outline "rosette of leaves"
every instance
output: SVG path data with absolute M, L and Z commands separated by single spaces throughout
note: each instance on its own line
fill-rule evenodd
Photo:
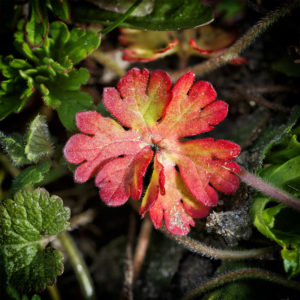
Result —
M 300 274 L 300 213 L 297 211 L 281 203 L 276 202 L 274 199 L 262 194 L 257 194 L 254 199 L 251 210 L 251 214 L 254 224 L 260 232 L 277 243 L 282 247 L 281 254 L 285 270 L 291 278 Z M 261 177 L 281 189 L 285 190 L 299 198 L 300 196 L 300 145 L 299 141 L 300 131 L 300 126 L 295 129 L 288 131 L 286 135 L 269 150 L 263 162 L 267 165 L 258 172 Z
M 57 109 L 60 120 L 67 129 L 75 129 L 74 116 L 76 112 L 89 109 L 93 106 L 92 98 L 86 93 L 80 91 L 80 86 L 86 83 L 89 77 L 88 71 L 81 67 L 78 71 L 74 66 L 88 55 L 99 46 L 100 38 L 98 34 L 94 32 L 77 28 L 73 29 L 69 31 L 66 25 L 60 22 L 54 22 L 50 25 L 49 32 L 49 36 L 45 40 L 42 46 L 37 48 L 31 48 L 26 39 L 23 28 L 25 25 L 25 21 L 21 20 L 18 25 L 18 30 L 15 34 L 15 46 L 24 59 L 19 58 L 15 58 L 11 55 L 4 57 L 0 57 L 0 69 L 6 80 L 1 82 L 0 91 L 0 119 L 4 118 L 14 112 L 20 111 L 25 104 L 27 99 L 38 89 L 42 94 L 45 103 L 56 109 Z
M 96 174 L 95 183 L 100 189 L 100 197 L 107 205 L 116 206 L 124 204 L 130 196 L 137 201 L 144 194 L 141 205 L 140 213 L 143 217 L 148 211 L 155 227 L 161 227 L 163 219 L 168 230 L 173 234 L 184 235 L 190 231 L 190 226 L 195 225 L 194 218 L 206 217 L 209 212 L 209 207 L 218 205 L 218 195 L 216 190 L 229 194 L 234 193 L 240 184 L 236 174 L 240 169 L 237 163 L 231 160 L 240 153 L 240 148 L 237 144 L 224 140 L 214 140 L 210 138 L 188 140 L 185 138 L 209 131 L 226 117 L 229 106 L 224 102 L 216 99 L 216 93 L 210 82 L 200 81 L 193 84 L 195 76 L 192 72 L 188 72 L 179 79 L 172 88 L 171 79 L 167 73 L 157 70 L 151 74 L 147 69 L 141 70 L 133 68 L 118 82 L 118 88 L 104 88 L 103 101 L 107 109 L 120 123 L 108 117 L 104 117 L 95 111 L 80 112 L 76 114 L 76 124 L 81 133 L 73 135 L 64 147 L 64 154 L 67 161 L 74 164 L 80 164 L 74 173 L 75 182 L 85 182 Z M 149 185 L 143 194 L 143 179 L 150 164 L 153 168 Z
M 208 25 L 193 29 L 186 30 L 182 32 L 174 31 L 147 31 L 122 28 L 119 40 L 123 45 L 127 46 L 127 48 L 123 49 L 123 59 L 128 61 L 135 62 L 139 61 L 144 62 L 152 61 L 175 53 L 180 56 L 186 58 L 194 55 L 204 57 L 206 58 L 213 57 L 221 53 L 227 47 L 234 42 L 237 36 L 236 32 L 230 32 L 220 28 L 211 25 Z M 230 62 L 237 64 L 245 63 L 245 59 L 239 57 Z
M 41 188 L 34 190 L 28 187 L 15 194 L 14 199 L 6 199 L 0 203 L 0 247 L 5 263 L 4 265 L 8 283 L 13 287 L 23 293 L 43 291 L 48 285 L 54 284 L 56 277 L 63 273 L 63 265 L 62 260 L 63 256 L 61 252 L 49 246 L 49 242 L 58 234 L 64 232 L 67 228 L 69 224 L 70 212 L 69 208 L 64 207 L 61 199 L 57 196 L 50 196 L 46 190 Z

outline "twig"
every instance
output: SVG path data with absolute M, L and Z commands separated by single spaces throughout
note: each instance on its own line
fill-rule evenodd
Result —
M 265 181 L 261 178 L 255 175 L 250 173 L 244 169 L 242 168 L 240 172 L 237 174 L 243 182 L 244 182 L 265 194 L 287 205 L 288 206 L 292 207 L 299 211 L 300 211 L 300 199 L 298 199 L 292 195 L 280 189 Z
M 204 62 L 196 65 L 192 67 L 189 67 L 179 71 L 171 72 L 172 77 L 176 79 L 177 78 L 184 73 L 191 70 L 192 71 L 199 76 L 218 68 L 235 58 L 251 44 L 261 34 L 273 23 L 290 11 L 291 9 L 299 3 L 299 0 L 293 0 L 286 3 L 280 8 L 276 10 L 271 12 L 266 16 L 259 21 L 251 28 L 236 42 L 232 46 L 228 48 L 219 55 Z
M 250 101 L 253 101 L 270 109 L 270 110 L 277 111 L 281 112 L 288 113 L 291 111 L 290 109 L 282 106 L 278 104 L 270 102 L 261 95 L 256 93 L 248 93 L 244 91 L 240 90 L 239 89 L 239 93 L 245 97 Z
M 95 290 L 93 282 L 87 267 L 80 252 L 72 238 L 69 233 L 65 232 L 57 236 L 60 242 L 68 256 L 75 273 L 81 289 L 84 299 L 95 300 L 96 298 Z
M 299 282 L 288 280 L 280 276 L 261 269 L 255 268 L 249 268 L 245 269 L 242 269 L 226 273 L 216 277 L 213 279 L 206 282 L 192 290 L 188 294 L 184 296 L 181 300 L 187 300 L 198 299 L 198 297 L 204 293 L 208 292 L 210 290 L 217 288 L 226 284 L 237 280 L 246 279 L 260 279 L 272 282 L 295 290 L 300 291 L 300 287 Z
M 241 148 L 244 149 L 250 145 L 258 136 L 260 131 L 265 125 L 268 121 L 271 115 L 271 114 L 268 110 L 263 117 L 259 122 L 257 125 L 246 140 L 242 143 Z
M 133 285 L 134 273 L 133 268 L 134 270 L 133 263 L 133 254 L 132 256 L 136 229 L 136 221 L 135 214 L 131 211 L 129 222 L 128 239 L 126 247 L 125 277 L 124 284 L 122 292 L 121 297 L 122 300 L 133 300 L 133 290 L 132 292 Z
M 292 86 L 277 85 L 257 86 L 244 86 L 238 85 L 240 86 L 235 86 L 239 89 L 244 92 L 249 93 L 265 94 L 272 93 L 288 92 L 291 93 L 299 93 L 300 91 L 300 89 Z
M 96 214 L 94 210 L 93 209 L 89 209 L 84 212 L 71 218 L 70 223 L 70 227 L 69 225 L 68 231 L 71 231 L 79 227 L 79 226 L 83 226 L 87 224 L 92 222 Z
M 273 247 L 268 247 L 256 249 L 244 250 L 228 250 L 218 249 L 208 246 L 205 244 L 186 236 L 179 236 L 171 234 L 163 225 L 160 229 L 160 231 L 170 238 L 186 248 L 191 251 L 207 257 L 218 259 L 225 259 L 238 260 L 258 258 L 262 257 L 264 254 L 269 253 L 274 251 L 276 249 Z
M 2 154 L 0 154 L 0 162 L 3 166 L 6 171 L 14 178 L 20 173 L 20 171 L 17 167 L 13 166 L 9 159 L 8 159 L 6 155 Z
M 141 268 L 142 264 L 144 260 L 149 243 L 153 226 L 152 225 L 151 221 L 148 216 L 146 217 L 145 217 L 141 226 L 140 233 L 138 239 L 137 245 L 135 251 L 133 265 L 133 280 L 135 281 Z

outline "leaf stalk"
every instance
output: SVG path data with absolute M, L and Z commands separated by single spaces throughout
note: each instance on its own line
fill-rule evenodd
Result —
M 240 172 L 237 174 L 240 178 L 241 180 L 254 188 L 271 197 L 283 203 L 288 206 L 292 207 L 297 210 L 300 211 L 300 200 L 295 197 L 292 195 L 282 190 L 267 182 L 261 178 L 255 175 L 250 173 L 244 169 L 242 168 Z
M 80 252 L 72 238 L 70 234 L 65 232 L 57 236 L 60 242 L 68 256 L 75 273 L 85 300 L 95 300 L 96 298 L 95 290 L 93 282 L 87 267 Z
M 143 0 L 138 0 L 134 2 L 134 3 L 120 18 L 115 21 L 110 25 L 101 31 L 101 34 L 106 34 L 108 33 L 117 27 L 128 18 L 139 5 L 142 1 Z
M 192 290 L 180 300 L 189 300 L 197 298 L 202 294 L 231 282 L 238 280 L 245 279 L 259 279 L 264 280 L 287 287 L 288 288 L 294 289 L 300 292 L 300 286 L 298 282 L 294 281 L 288 280 L 280 276 L 261 269 L 255 268 L 242 269 L 226 273 L 216 277 L 206 282 Z

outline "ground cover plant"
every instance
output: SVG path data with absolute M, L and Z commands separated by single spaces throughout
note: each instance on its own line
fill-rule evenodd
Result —
M 300 68 L 299 23 L 300 1 L 222 1 L 97 0 L 25 0 L 1 2 L 0 95 L 0 291 L 5 299 L 262 299 L 298 299 L 300 294 L 300 109 L 298 105 Z

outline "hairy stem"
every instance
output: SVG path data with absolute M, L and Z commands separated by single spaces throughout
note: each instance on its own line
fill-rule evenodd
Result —
M 259 21 L 251 28 L 236 42 L 230 47 L 224 51 L 219 55 L 204 62 L 188 68 L 175 72 L 171 72 L 172 77 L 175 79 L 184 73 L 191 70 L 192 71 L 199 76 L 218 68 L 235 58 L 243 51 L 261 34 L 273 23 L 290 11 L 290 10 L 300 2 L 299 0 L 291 0 L 293 1 L 288 1 L 281 7 L 276 10 L 271 12 Z
M 134 212 L 132 211 L 130 215 L 129 222 L 128 239 L 126 247 L 125 276 L 124 284 L 120 299 L 123 300 L 133 300 L 133 283 L 134 279 L 133 262 L 133 254 L 132 256 L 134 241 L 135 241 L 136 225 L 136 220 Z
M 226 273 L 216 277 L 213 279 L 206 282 L 192 290 L 186 295 L 181 300 L 186 300 L 197 299 L 201 294 L 205 293 L 210 290 L 214 289 L 223 285 L 237 280 L 246 279 L 260 279 L 275 283 L 286 287 L 300 291 L 300 287 L 299 282 L 288 280 L 280 276 L 261 269 L 255 268 L 248 268 L 246 269 L 242 269 Z
M 242 181 L 269 196 L 283 203 L 300 211 L 300 200 L 295 197 L 292 195 L 278 188 L 249 172 L 242 168 L 238 175 Z
M 60 242 L 68 256 L 75 273 L 81 289 L 84 299 L 92 300 L 96 299 L 95 290 L 93 282 L 87 267 L 84 261 L 80 252 L 72 238 L 69 233 L 65 232 L 57 236 Z
M 3 166 L 6 171 L 14 178 L 18 175 L 19 175 L 20 171 L 18 168 L 13 165 L 12 164 L 10 160 L 8 159 L 6 155 L 2 154 L 0 154 L 0 162 Z
M 137 277 L 140 270 L 145 257 L 146 253 L 149 243 L 153 226 L 151 221 L 148 216 L 144 218 L 140 231 L 137 244 L 135 251 L 133 263 L 133 276 L 134 276 L 133 280 L 135 280 Z
M 186 236 L 179 236 L 171 234 L 163 225 L 160 229 L 165 235 L 174 240 L 186 248 L 191 251 L 207 257 L 218 259 L 223 259 L 238 260 L 258 258 L 263 256 L 265 254 L 274 251 L 275 247 L 268 247 L 256 249 L 244 250 L 229 250 L 217 249 L 213 247 L 208 246 L 205 244 Z
M 48 285 L 47 290 L 49 294 L 51 299 L 54 300 L 61 300 L 61 298 L 58 290 L 56 286 L 49 286 Z
M 102 34 L 106 34 L 111 31 L 117 27 L 128 18 L 139 5 L 142 1 L 143 0 L 138 0 L 134 2 L 134 3 L 120 18 L 115 21 L 110 25 L 101 31 Z

